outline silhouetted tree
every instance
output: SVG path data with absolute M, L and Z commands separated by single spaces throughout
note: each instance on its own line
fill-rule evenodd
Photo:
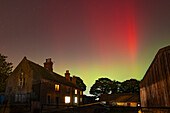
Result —
M 110 94 L 114 92 L 117 92 L 117 87 L 116 83 L 118 82 L 114 81 L 113 81 L 107 78 L 98 78 L 100 79 L 96 80 L 95 85 L 94 83 L 90 90 L 90 94 L 92 94 L 98 97 L 99 96 L 102 94 Z
M 113 79 L 112 85 L 113 83 L 111 90 L 112 88 L 112 93 L 120 93 L 121 82 L 114 80 Z
M 86 86 L 83 81 L 80 77 L 76 77 L 76 84 L 80 87 L 82 91 L 85 91 L 86 90 Z
M 86 90 L 86 86 L 83 81 L 80 77 L 75 76 L 76 78 L 76 84 L 80 87 L 82 91 L 85 91 Z M 72 77 L 69 78 L 72 80 Z
M 6 80 L 8 77 L 12 72 L 12 66 L 13 68 L 12 63 L 10 63 L 6 62 L 6 58 L 8 57 L 0 54 L 0 92 L 4 92 L 5 90 Z
M 139 93 L 140 90 L 139 85 L 140 81 L 139 81 L 135 79 L 129 79 L 131 80 L 127 80 L 123 82 L 122 81 L 121 88 L 120 89 L 122 93 Z
M 113 80 L 113 81 L 107 78 L 98 78 L 100 79 L 96 80 L 95 85 L 94 83 L 90 90 L 90 94 L 92 94 L 98 97 L 102 94 L 106 94 L 121 93 L 139 93 L 139 83 L 141 82 L 135 79 L 133 79 L 127 80 L 121 83 L 121 82 Z

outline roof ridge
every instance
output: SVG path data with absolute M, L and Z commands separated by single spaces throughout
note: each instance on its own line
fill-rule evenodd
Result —
M 143 84 L 144 79 L 145 79 L 147 74 L 153 65 L 154 63 L 157 59 L 156 58 L 160 56 L 161 54 L 162 56 L 162 53 L 167 51 L 170 50 L 170 45 L 169 45 L 167 46 L 166 46 L 162 48 L 159 49 L 156 54 L 152 60 L 152 61 L 145 73 L 142 79 L 141 80 L 140 85 L 139 83 L 140 88 L 142 83 Z M 143 86 L 142 85 L 142 87 L 143 87 Z
M 29 63 L 28 64 L 32 70 L 37 71 L 35 72 L 39 73 L 42 78 L 50 80 L 61 83 L 62 84 L 69 86 L 74 87 L 78 89 L 80 89 L 80 87 L 76 84 L 75 84 L 72 82 L 68 80 L 63 76 L 55 72 L 51 72 L 42 66 L 29 60 L 28 60 L 25 56 L 23 60 L 25 60 Z M 41 70 L 45 70 L 43 71 L 47 72 L 48 75 L 44 75 L 39 72 Z M 39 67 L 41 69 L 38 69 Z M 33 64 L 32 66 L 30 65 Z M 36 68 L 37 66 L 38 68 Z

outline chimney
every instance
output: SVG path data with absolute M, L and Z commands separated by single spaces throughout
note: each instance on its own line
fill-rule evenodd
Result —
M 74 75 L 72 78 L 72 81 L 75 85 L 76 83 L 76 77 Z
M 65 77 L 67 80 L 70 80 L 70 75 L 69 70 L 66 70 Z
M 46 62 L 44 64 L 44 68 L 48 69 L 49 71 L 53 72 L 53 61 L 52 63 L 51 58 L 46 59 Z

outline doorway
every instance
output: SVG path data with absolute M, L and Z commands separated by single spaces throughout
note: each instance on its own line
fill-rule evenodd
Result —
M 56 97 L 56 108 L 58 108 L 59 102 L 59 97 Z

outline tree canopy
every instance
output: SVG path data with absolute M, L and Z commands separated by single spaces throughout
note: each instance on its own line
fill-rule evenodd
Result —
M 96 80 L 95 85 L 94 83 L 90 90 L 90 94 L 92 94 L 98 97 L 102 94 L 106 94 L 121 93 L 139 93 L 139 84 L 140 82 L 138 80 L 134 79 L 127 80 L 121 83 L 121 82 L 114 80 L 113 81 L 108 78 L 98 78 L 100 79 Z
M 76 77 L 76 84 L 80 87 L 82 91 L 85 91 L 86 90 L 86 86 L 83 81 L 80 77 Z
M 117 81 L 113 81 L 107 78 L 98 78 L 100 79 L 96 80 L 95 85 L 94 83 L 90 90 L 90 94 L 96 95 L 97 97 L 101 95 L 102 94 L 106 94 L 117 93 L 117 91 L 118 87 L 117 89 L 119 82 Z
M 13 64 L 6 61 L 7 58 L 8 57 L 0 54 L 0 92 L 4 92 L 5 90 L 6 80 L 8 77 L 12 72 L 12 68 L 13 66 L 11 65 Z
M 127 93 L 138 93 L 140 89 L 139 88 L 139 83 L 141 82 L 135 79 L 129 79 L 131 80 L 127 80 L 123 82 L 122 81 L 121 88 L 122 92 Z
M 76 84 L 80 87 L 82 91 L 85 91 L 86 90 L 86 86 L 81 78 L 76 76 Z M 69 78 L 72 80 L 72 77 Z

